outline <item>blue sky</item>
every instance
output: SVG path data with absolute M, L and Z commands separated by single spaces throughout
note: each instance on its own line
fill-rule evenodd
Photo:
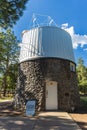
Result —
M 17 37 L 17 38 L 21 40 L 21 32 L 24 30 L 28 30 L 30 26 L 33 13 L 38 14 L 46 15 L 51 16 L 51 18 L 55 21 L 58 26 L 63 28 L 70 33 L 70 34 L 72 38 L 74 51 L 76 61 L 77 63 L 78 58 L 82 57 L 86 66 L 87 66 L 87 0 L 30 0 L 26 5 L 26 10 L 25 10 L 23 15 L 19 20 L 14 27 L 14 32 Z

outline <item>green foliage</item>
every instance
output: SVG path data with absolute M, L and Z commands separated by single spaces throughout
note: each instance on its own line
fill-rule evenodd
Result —
M 16 21 L 20 18 L 18 17 L 22 16 L 24 8 L 25 10 L 25 5 L 28 0 L 0 0 L 0 26 L 4 28 L 9 27 L 7 26 L 11 26 L 16 23 Z
M 87 111 L 87 96 L 81 96 L 80 99 L 82 106 L 83 110 L 86 111 Z
M 77 69 L 78 83 L 79 91 L 85 94 L 87 94 L 87 69 L 84 65 L 84 61 L 80 58 L 78 61 Z
M 18 62 L 19 51 L 18 46 L 18 42 L 15 36 L 14 37 L 14 33 L 9 29 L 6 28 L 11 27 L 12 27 L 20 17 L 21 16 L 23 15 L 23 11 L 25 8 L 25 4 L 26 4 L 28 0 L 0 0 L 0 29 L 8 29 L 6 30 L 0 30 L 0 89 L 3 89 L 4 91 L 4 95 L 6 94 L 6 90 L 9 88 L 10 89 L 14 89 L 15 87 L 16 82 L 17 78 Z
M 9 29 L 6 31 L 0 32 L 0 88 L 4 90 L 4 96 L 6 93 L 6 91 L 8 88 L 13 89 L 15 88 L 17 78 L 18 62 L 19 50 L 18 46 L 18 42 L 15 36 L 14 37 L 14 33 Z

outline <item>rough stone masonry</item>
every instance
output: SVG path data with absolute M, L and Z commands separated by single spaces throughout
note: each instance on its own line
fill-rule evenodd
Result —
M 68 60 L 57 58 L 35 58 L 37 59 L 28 60 L 20 63 L 19 66 L 19 73 L 17 86 L 15 98 L 15 104 L 16 108 L 21 108 L 19 109 L 24 110 L 26 105 L 26 102 L 29 100 L 35 100 L 36 102 L 36 111 L 45 111 L 46 109 L 46 81 L 55 81 L 57 82 L 58 96 L 58 110 L 71 111 L 78 109 L 79 105 L 79 94 L 77 85 L 77 81 L 76 72 L 70 70 L 70 61 Z

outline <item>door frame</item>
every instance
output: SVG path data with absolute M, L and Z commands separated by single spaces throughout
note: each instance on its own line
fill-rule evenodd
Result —
M 58 110 L 58 99 L 59 101 L 58 96 L 59 98 L 58 93 L 58 83 L 59 82 L 55 81 L 49 80 L 51 81 L 46 81 L 45 84 L 45 110 L 47 111 L 52 110 L 50 109 L 48 110 L 46 107 L 46 89 L 47 83 L 57 83 L 57 109 L 55 109 L 55 111 Z

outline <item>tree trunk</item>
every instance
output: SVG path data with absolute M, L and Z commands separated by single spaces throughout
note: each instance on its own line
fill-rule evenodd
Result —
M 5 98 L 6 94 L 7 86 L 6 75 L 4 77 L 4 90 L 3 95 Z
M 9 56 L 7 52 L 7 54 L 6 67 L 6 72 L 4 74 L 4 91 L 3 96 L 6 96 L 7 84 L 8 86 L 7 82 L 7 78 L 9 70 L 8 72 L 8 70 L 9 66 L 8 68 L 9 64 Z

